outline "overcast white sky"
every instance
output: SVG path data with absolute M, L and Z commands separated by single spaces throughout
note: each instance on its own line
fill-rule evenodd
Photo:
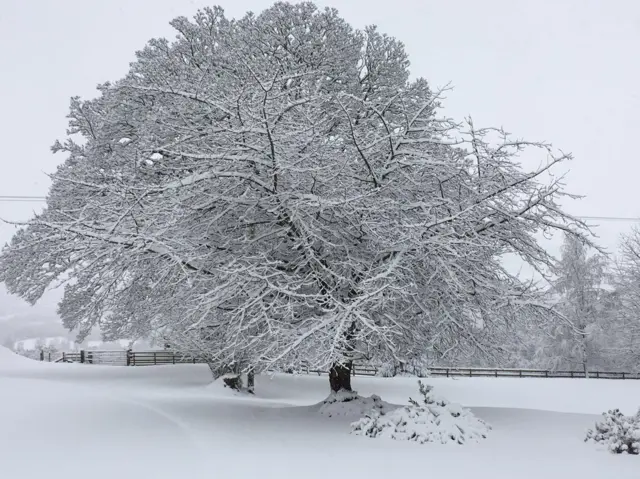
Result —
M 640 216 L 638 177 L 640 167 L 634 140 L 640 133 L 640 1 L 630 0 L 328 0 L 316 4 L 336 7 L 355 28 L 376 23 L 382 31 L 403 40 L 410 55 L 413 75 L 426 77 L 435 87 L 451 82 L 456 89 L 447 96 L 445 114 L 457 118 L 472 114 L 477 125 L 504 126 L 506 130 L 526 139 L 549 141 L 576 156 L 566 181 L 570 191 L 587 197 L 566 206 L 572 214 L 595 216 Z M 272 4 L 269 0 L 46 0 L 2 0 L 0 10 L 0 137 L 1 144 L 0 195 L 45 195 L 49 184 L 47 175 L 64 159 L 49 152 L 53 140 L 64 137 L 69 97 L 94 97 L 96 84 L 123 77 L 136 52 L 152 37 L 175 35 L 167 22 L 179 15 L 191 16 L 198 8 L 220 3 L 229 16 L 240 16 L 249 10 L 258 12 Z M 39 203 L 0 202 L 0 218 L 24 221 L 40 208 Z M 631 228 L 630 222 L 602 222 L 595 230 L 604 246 L 614 252 L 619 234 Z M 0 286 L 0 316 L 25 313 L 27 306 L 20 300 L 6 295 Z M 55 318 L 56 293 L 48 294 L 36 308 L 38 313 Z M 9 240 L 15 228 L 0 224 L 0 245 Z

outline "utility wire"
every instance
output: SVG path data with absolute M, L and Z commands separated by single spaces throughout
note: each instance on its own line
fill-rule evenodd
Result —
M 36 201 L 40 202 L 46 200 L 46 197 L 40 196 L 35 196 L 15 195 L 0 195 L 0 201 L 12 202 L 13 201 Z
M 9 195 L 0 195 L 0 202 L 42 202 L 46 201 L 46 197 L 42 196 Z M 573 215 L 577 218 L 589 221 L 617 221 L 640 222 L 640 217 L 628 217 L 606 216 L 591 216 Z
M 623 221 L 636 222 L 640 222 L 640 217 L 622 217 L 600 216 L 578 216 L 576 217 L 584 220 L 603 221 Z
M 43 196 L 23 195 L 0 195 L 0 198 L 9 198 L 28 199 L 44 199 L 47 198 Z

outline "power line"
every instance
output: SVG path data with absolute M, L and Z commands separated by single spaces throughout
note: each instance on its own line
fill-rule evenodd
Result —
M 573 215 L 577 218 L 589 221 L 617 221 L 640 222 L 640 217 L 630 217 L 608 216 L 603 216 Z M 46 197 L 42 196 L 13 195 L 12 195 L 0 195 L 0 202 L 42 202 L 46 201 Z
M 0 201 L 5 201 L 9 202 L 14 201 L 46 201 L 46 197 L 40 196 L 36 196 L 14 195 L 0 195 Z
M 0 195 L 0 198 L 8 198 L 27 199 L 45 199 L 47 198 L 43 196 L 23 195 Z
M 580 219 L 590 221 L 588 220 L 599 221 L 623 221 L 636 222 L 640 222 L 640 217 L 623 217 L 601 216 L 575 216 Z

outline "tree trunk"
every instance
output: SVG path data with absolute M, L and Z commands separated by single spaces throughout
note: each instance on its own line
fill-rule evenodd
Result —
M 351 385 L 351 381 L 352 361 L 346 362 L 337 362 L 333 364 L 329 372 L 329 378 L 331 390 L 333 392 L 338 392 L 341 390 L 352 391 Z
M 589 374 L 588 364 L 586 359 L 584 359 L 583 362 L 583 368 L 585 376 L 585 378 L 589 378 L 590 377 Z
M 251 368 L 247 373 L 247 392 L 251 394 L 254 394 L 255 384 L 255 373 L 253 368 Z
M 219 370 L 213 363 L 209 363 L 209 361 L 207 364 L 209 368 L 211 373 L 214 380 L 218 379 L 221 375 Z
M 225 385 L 225 386 L 237 391 L 242 391 L 242 379 L 240 375 L 226 375 L 222 378 Z
M 582 329 L 582 342 L 581 346 L 582 352 L 582 360 L 585 378 L 589 378 L 588 363 L 588 358 L 587 341 L 588 335 L 584 332 L 585 326 L 580 329 Z
M 353 367 L 352 353 L 355 348 L 354 340 L 356 331 L 356 324 L 354 320 L 345 333 L 346 354 L 345 357 L 349 358 L 342 361 L 338 361 L 333 364 L 329 372 L 329 378 L 331 390 L 333 392 L 337 392 L 342 390 L 347 391 L 352 391 L 351 382 L 351 375 Z

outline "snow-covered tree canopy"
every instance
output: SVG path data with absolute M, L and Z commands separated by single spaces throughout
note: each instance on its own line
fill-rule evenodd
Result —
M 176 40 L 154 39 L 141 51 L 124 79 L 99 86 L 100 96 L 92 100 L 71 99 L 69 139 L 52 147 L 68 157 L 53 176 L 46 210 L 17 233 L 0 258 L 0 276 L 10 291 L 34 303 L 53 282 L 69 279 L 59 311 L 66 325 L 85 334 L 97 324 L 109 338 L 132 337 L 158 331 L 183 347 L 200 348 L 217 365 L 242 360 L 257 367 L 305 359 L 320 367 L 354 353 L 401 356 L 401 350 L 431 349 L 443 354 L 452 349 L 473 348 L 488 353 L 496 351 L 510 320 L 524 308 L 538 308 L 532 289 L 504 270 L 500 257 L 511 252 L 541 270 L 554 261 L 535 239 L 536 232 L 560 230 L 581 234 L 584 226 L 559 208 L 564 185 L 548 173 L 568 157 L 543 144 L 512 140 L 500 130 L 475 128 L 470 121 L 460 124 L 438 118 L 439 96 L 424 79 L 410 79 L 408 58 L 401 43 L 371 27 L 356 31 L 330 9 L 321 11 L 309 3 L 294 5 L 279 3 L 261 13 L 230 21 L 219 8 L 201 10 L 192 21 L 179 17 L 171 23 L 178 32 Z M 540 152 L 542 168 L 523 172 L 516 158 L 528 146 Z

